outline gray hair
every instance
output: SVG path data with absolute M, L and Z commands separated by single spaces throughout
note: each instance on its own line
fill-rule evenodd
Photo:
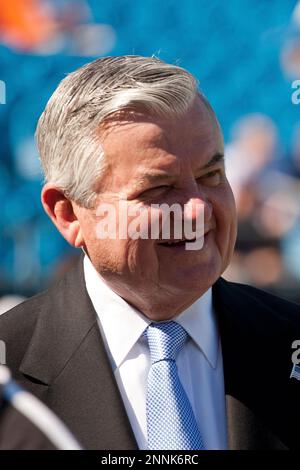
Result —
M 130 56 L 101 58 L 89 63 L 70 74 L 61 82 L 49 100 L 45 109 L 39 120 L 36 133 L 37 142 L 46 182 L 52 182 L 72 200 L 85 207 L 92 207 L 96 198 L 95 184 L 106 168 L 104 156 L 99 137 L 99 126 L 115 113 L 124 110 L 140 112 L 163 117 L 179 116 L 186 112 L 196 97 L 197 91 L 197 81 L 190 73 L 178 66 L 168 64 L 154 57 Z

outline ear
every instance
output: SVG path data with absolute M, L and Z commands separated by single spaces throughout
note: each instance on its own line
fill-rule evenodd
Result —
M 45 211 L 64 238 L 73 246 L 78 248 L 80 247 L 84 247 L 84 242 L 80 225 L 79 220 L 78 220 L 74 211 L 74 203 L 65 196 L 62 191 L 49 182 L 42 187 L 41 200 Z

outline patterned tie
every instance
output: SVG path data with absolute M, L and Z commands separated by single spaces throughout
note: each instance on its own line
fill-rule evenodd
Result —
M 146 408 L 147 416 L 148 448 L 159 450 L 204 450 L 204 445 L 190 403 L 178 375 L 177 366 L 175 361 L 187 338 L 187 332 L 177 322 L 169 321 L 170 322 L 151 323 L 147 328 L 144 333 L 148 340 L 151 359 L 151 366 L 148 377 Z

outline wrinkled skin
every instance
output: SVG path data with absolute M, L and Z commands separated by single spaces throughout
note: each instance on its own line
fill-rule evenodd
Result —
M 68 241 L 74 245 L 84 247 L 97 271 L 112 289 L 152 320 L 169 320 L 189 306 L 211 286 L 225 270 L 231 259 L 236 238 L 236 213 L 233 195 L 225 174 L 223 139 L 215 117 L 198 96 L 188 112 L 181 118 L 165 119 L 136 114 L 134 118 L 115 118 L 98 133 L 107 163 L 107 170 L 97 185 L 97 202 L 91 210 L 71 202 L 72 211 L 65 206 L 70 203 L 63 198 L 53 203 L 50 194 L 55 188 L 45 185 L 42 199 L 46 210 L 58 228 Z M 149 209 L 151 204 L 200 203 L 204 209 L 204 247 L 199 250 L 189 250 L 166 246 L 158 239 L 98 239 L 97 234 L 97 225 L 100 219 L 97 209 L 101 203 L 111 203 L 118 210 L 119 200 L 123 200 L 123 208 L 136 205 Z M 121 217 L 127 217 L 125 210 Z M 195 217 L 195 211 L 189 217 Z

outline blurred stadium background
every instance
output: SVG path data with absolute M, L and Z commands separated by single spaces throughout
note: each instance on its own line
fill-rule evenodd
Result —
M 300 302 L 300 106 L 292 103 L 292 82 L 300 77 L 300 3 L 295 0 L 184 0 L 0 0 L 0 7 L 0 242 L 0 311 L 19 301 L 19 296 L 29 296 L 48 286 L 72 264 L 78 253 L 63 240 L 43 211 L 39 200 L 42 178 L 34 138 L 36 122 L 48 99 L 60 80 L 68 73 L 99 56 L 126 54 L 154 55 L 187 68 L 199 79 L 200 87 L 214 107 L 224 130 L 228 177 L 233 186 L 238 208 L 240 226 L 235 257 L 225 275 L 227 279 L 248 283 Z

